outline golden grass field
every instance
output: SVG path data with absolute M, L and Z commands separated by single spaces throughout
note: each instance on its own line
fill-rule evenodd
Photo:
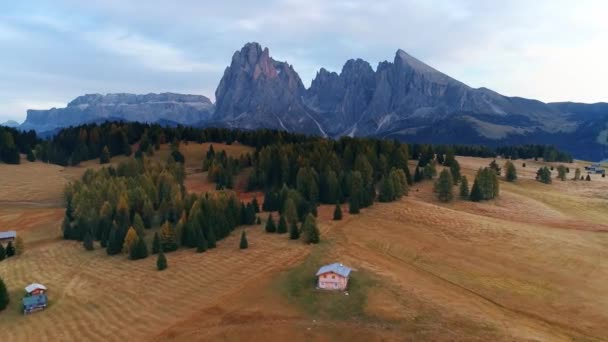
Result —
M 18 166 L 0 165 L 0 229 L 16 229 L 26 240 L 25 254 L 0 262 L 0 276 L 5 280 L 13 297 L 8 309 L 0 313 L 0 332 L 6 341 L 137 341 L 141 340 L 320 341 L 496 340 L 503 341 L 607 341 L 608 335 L 608 179 L 592 174 L 592 182 L 554 180 L 550 186 L 534 181 L 535 171 L 544 163 L 527 160 L 525 169 L 521 160 L 515 162 L 520 180 L 513 184 L 502 182 L 500 198 L 481 204 L 458 200 L 443 205 L 433 197 L 431 181 L 413 185 L 408 196 L 396 203 L 377 204 L 354 217 L 345 213 L 343 221 L 331 221 L 333 206 L 320 207 L 319 218 L 323 242 L 313 247 L 288 240 L 286 235 L 265 235 L 262 226 L 247 227 L 250 249 L 238 250 L 239 231 L 220 243 L 217 249 L 198 255 L 189 249 L 167 254 L 169 269 L 157 272 L 154 257 L 138 261 L 106 256 L 104 251 L 85 252 L 79 243 L 60 240 L 61 192 L 66 183 L 80 176 L 87 167 L 100 167 L 93 160 L 76 169 L 26 162 Z M 305 284 L 293 283 L 307 278 L 319 263 L 339 261 L 355 268 L 352 295 L 318 293 Z M 18 312 L 21 289 L 32 281 L 48 285 L 51 304 L 47 310 L 24 317 Z M 207 147 L 192 143 L 180 147 L 187 159 L 187 189 L 198 192 L 213 189 L 199 167 Z M 489 164 L 490 159 L 458 157 L 470 184 L 477 168 Z M 248 150 L 245 146 L 213 144 L 217 151 L 223 148 L 235 156 Z M 164 145 L 156 158 L 164 158 L 168 150 Z M 246 199 L 262 194 L 240 194 Z M 285 288 L 302 287 L 293 294 Z

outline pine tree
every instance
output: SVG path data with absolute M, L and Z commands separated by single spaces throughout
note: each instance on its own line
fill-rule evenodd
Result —
M 591 181 L 591 178 L 589 174 L 588 173 L 585 179 L 587 181 Z M 9 244 L 10 246 L 10 241 Z M 7 249 L 8 251 L 8 248 Z M 8 256 L 8 253 L 7 254 Z
M 516 169 L 514 165 L 511 161 L 507 160 L 504 165 L 505 173 L 505 179 L 509 182 L 513 182 L 517 180 L 517 173 Z
M 497 175 L 501 175 L 501 169 L 498 165 L 496 161 L 497 160 L 493 160 L 489 165 L 490 169 L 494 170 L 496 174 Z
M 461 199 L 468 199 L 469 197 L 469 189 L 468 180 L 465 175 L 461 177 L 460 188 L 460 195 Z
M 163 251 L 161 250 L 158 254 L 156 266 L 157 265 L 157 270 L 161 271 L 167 268 L 168 265 L 167 260 L 165 256 Z
M 339 203 L 336 203 L 336 204 L 333 215 L 333 220 L 342 220 L 342 212 L 341 207 Z
M 139 236 L 134 244 L 134 245 L 130 250 L 129 254 L 129 258 L 132 260 L 136 260 L 146 258 L 148 255 L 148 251 L 147 246 L 144 239 L 140 237 Z
M 430 162 L 424 166 L 423 171 L 423 175 L 424 179 L 430 180 L 434 178 L 435 177 L 437 173 L 436 169 L 435 164 L 434 162 Z
M 163 252 L 168 252 L 177 250 L 178 247 L 177 242 L 177 237 L 174 229 L 167 220 L 161 227 L 160 234 L 161 247 Z
M 381 181 L 380 189 L 380 193 L 378 199 L 381 202 L 390 202 L 394 200 L 395 198 L 395 188 L 392 177 L 383 177 Z
M 275 233 L 276 231 L 276 227 L 272 214 L 269 214 L 268 218 L 266 222 L 266 226 L 265 228 L 267 233 Z
M 87 231 L 85 234 L 83 241 L 83 246 L 85 250 L 90 251 L 94 250 L 94 246 L 92 234 L 91 235 L 90 231 Z
M 139 237 L 144 238 L 145 236 L 145 226 L 143 220 L 143 218 L 138 214 L 140 213 L 135 213 L 135 214 L 133 218 L 133 227 Z
M 241 249 L 247 249 L 248 247 L 248 242 L 245 230 L 243 230 L 241 236 L 239 247 Z
M 9 241 L 6 248 L 6 257 L 10 257 L 14 256 L 16 252 L 14 247 L 12 243 L 12 241 Z
M 290 222 L 289 237 L 292 240 L 298 240 L 300 236 L 300 231 L 297 225 L 297 222 L 295 221 Z
M 284 203 L 283 211 L 283 215 L 285 215 L 287 222 L 297 221 L 298 219 L 298 214 L 294 200 L 291 198 L 287 198 L 287 199 Z
M 351 173 L 351 187 L 349 201 L 349 213 L 354 214 L 358 214 L 360 211 L 360 209 L 363 205 L 363 199 L 365 191 L 363 185 L 363 181 L 361 173 L 357 171 Z
M 260 208 L 259 203 L 257 199 L 257 197 L 254 197 L 251 203 L 252 203 L 255 213 L 259 213 L 260 212 Z
M 557 168 L 558 174 L 558 178 L 563 181 L 565 181 L 566 177 L 567 169 L 565 166 L 560 164 Z
M 122 249 L 123 253 L 130 255 L 130 250 L 134 247 L 136 242 L 138 238 L 138 235 L 134 227 L 130 227 L 128 230 L 126 235 L 124 241 Z
M 7 287 L 2 278 L 0 276 L 0 311 L 2 311 L 7 308 L 8 305 L 10 301 L 10 299 Z
M 100 156 L 100 164 L 105 164 L 110 162 L 111 156 L 109 151 L 108 146 L 104 146 L 102 150 L 102 152 Z
M 470 197 L 469 197 L 471 201 L 476 202 L 483 200 L 483 197 L 477 177 L 476 177 L 470 192 Z
M 161 243 L 160 238 L 158 232 L 155 232 L 152 244 L 152 254 L 156 254 L 160 252 L 161 248 Z
M 317 227 L 315 219 L 313 215 L 309 214 L 306 218 L 302 226 L 302 233 L 304 237 L 304 242 L 308 244 L 315 244 L 320 242 L 320 233 Z
M 434 191 L 437 195 L 438 199 L 442 202 L 450 202 L 453 198 L 453 184 L 451 172 L 444 168 L 441 172 L 439 177 L 434 186 Z
M 24 242 L 21 236 L 20 235 L 16 237 L 15 244 L 16 254 L 19 255 L 23 254 L 23 253 L 25 249 Z
M 205 239 L 204 235 L 201 230 L 197 230 L 197 243 L 196 252 L 198 253 L 202 253 L 206 251 L 208 249 L 207 242 Z
M 217 247 L 217 242 L 216 244 L 217 239 L 216 237 L 215 230 L 212 228 L 210 228 L 208 232 L 208 236 L 206 236 L 206 238 L 208 249 L 213 249 Z
M 287 222 L 283 214 L 280 217 L 278 226 L 277 231 L 278 234 L 282 234 L 287 233 Z
M 0 261 L 3 261 L 6 257 L 6 251 L 3 245 L 2 244 L 1 242 L 0 244 Z
M 536 177 L 537 180 L 543 183 L 548 184 L 552 183 L 551 175 L 551 171 L 546 166 L 538 169 Z

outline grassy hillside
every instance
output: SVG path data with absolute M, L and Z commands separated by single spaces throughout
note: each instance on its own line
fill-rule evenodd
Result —
M 26 254 L 0 262 L 0 272 L 13 296 L 11 306 L 0 314 L 0 329 L 9 341 L 35 340 L 94 341 L 133 340 L 239 340 L 262 341 L 348 340 L 359 341 L 382 340 L 602 340 L 608 336 L 608 209 L 608 180 L 592 174 L 592 181 L 555 181 L 549 186 L 533 180 L 540 163 L 528 159 L 524 169 L 521 160 L 516 162 L 520 180 L 512 184 L 501 181 L 501 194 L 497 200 L 480 203 L 457 200 L 447 204 L 436 201 L 429 181 L 415 184 L 402 201 L 375 205 L 356 216 L 345 214 L 343 221 L 331 221 L 333 206 L 319 207 L 319 219 L 323 242 L 315 248 L 287 240 L 287 236 L 265 234 L 262 226 L 247 227 L 250 249 L 238 250 L 240 229 L 219 243 L 219 248 L 199 255 L 188 249 L 168 254 L 169 269 L 157 273 L 154 258 L 131 262 L 122 257 L 108 257 L 101 249 L 87 254 L 77 242 L 60 240 L 61 190 L 66 183 L 80 176 L 86 167 L 99 167 L 92 160 L 77 168 L 63 168 L 36 162 L 18 166 L 0 165 L 0 229 L 17 229 L 26 241 Z M 320 264 L 339 261 L 355 268 L 350 294 L 320 293 L 313 289 L 314 273 Z M 51 306 L 45 311 L 24 318 L 19 312 L 19 294 L 29 282 L 42 282 L 50 287 Z M 199 168 L 207 147 L 192 143 L 181 148 L 187 160 L 187 188 L 202 191 L 212 188 Z M 459 156 L 463 172 L 471 181 L 476 170 L 491 160 Z M 214 148 L 238 155 L 247 148 L 214 144 Z M 570 164 L 571 176 L 578 164 Z M 164 146 L 156 156 L 163 159 Z M 249 199 L 254 194 L 240 194 Z

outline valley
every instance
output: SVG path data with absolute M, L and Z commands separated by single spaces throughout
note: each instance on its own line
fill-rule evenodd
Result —
M 218 242 L 218 248 L 199 255 L 189 248 L 167 253 L 169 268 L 161 273 L 156 270 L 153 257 L 133 262 L 121 256 L 107 256 L 102 248 L 86 253 L 79 242 L 60 239 L 63 214 L 62 192 L 64 185 L 81 177 L 87 168 L 101 168 L 97 161 L 87 161 L 76 167 L 64 167 L 37 162 L 14 165 L 0 164 L 0 228 L 14 229 L 25 239 L 26 253 L 0 262 L 0 276 L 5 280 L 12 296 L 8 309 L 0 313 L 0 329 L 8 340 L 116 341 L 121 340 L 191 341 L 196 340 L 304 341 L 309 340 L 397 341 L 408 340 L 500 340 L 601 341 L 608 337 L 608 218 L 607 179 L 593 174 L 590 181 L 560 181 L 555 176 L 551 185 L 535 181 L 536 169 L 547 164 L 530 159 L 514 161 L 519 179 L 513 184 L 500 179 L 501 193 L 497 199 L 478 203 L 456 199 L 448 204 L 436 201 L 431 180 L 412 184 L 408 196 L 392 203 L 377 203 L 354 216 L 345 211 L 342 221 L 332 221 L 333 205 L 322 205 L 317 212 L 322 241 L 319 245 L 305 245 L 281 235 L 265 233 L 263 225 L 239 227 L 229 237 Z M 354 268 L 352 293 L 319 293 L 312 288 L 317 266 L 337 260 Z M 179 147 L 186 159 L 186 188 L 192 192 L 216 191 L 199 166 L 210 144 L 188 143 Z M 23 317 L 19 303 L 22 287 L 33 281 L 45 283 L 49 288 L 50 307 L 45 311 Z M 463 174 L 471 181 L 478 168 L 490 164 L 491 158 L 457 157 Z M 262 200 L 263 193 L 245 193 L 244 169 L 235 182 L 239 198 Z M 246 146 L 214 144 L 214 148 L 236 157 L 250 149 Z M 244 251 L 237 248 L 242 229 L 247 231 L 250 247 Z M 170 148 L 164 144 L 153 158 L 165 160 Z M 567 166 L 572 170 L 587 164 L 577 161 Z M 122 156 L 111 159 L 113 164 L 128 158 Z

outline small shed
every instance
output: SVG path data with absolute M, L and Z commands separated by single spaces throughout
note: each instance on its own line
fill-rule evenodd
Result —
M 37 283 L 33 283 L 25 287 L 26 295 L 27 296 L 33 296 L 38 295 L 45 294 L 47 290 L 47 287 L 41 284 Z
M 327 265 L 321 267 L 316 274 L 318 279 L 317 283 L 317 287 L 321 289 L 334 290 L 346 290 L 347 286 L 348 286 L 349 276 L 352 270 L 352 269 L 340 263 L 335 263 Z
M 16 231 L 1 231 L 0 234 L 0 243 L 7 243 L 15 240 L 17 235 Z
M 23 304 L 23 309 L 24 315 L 35 312 L 43 310 L 47 307 L 48 303 L 48 299 L 46 294 L 41 294 L 37 295 L 27 296 L 22 299 Z

